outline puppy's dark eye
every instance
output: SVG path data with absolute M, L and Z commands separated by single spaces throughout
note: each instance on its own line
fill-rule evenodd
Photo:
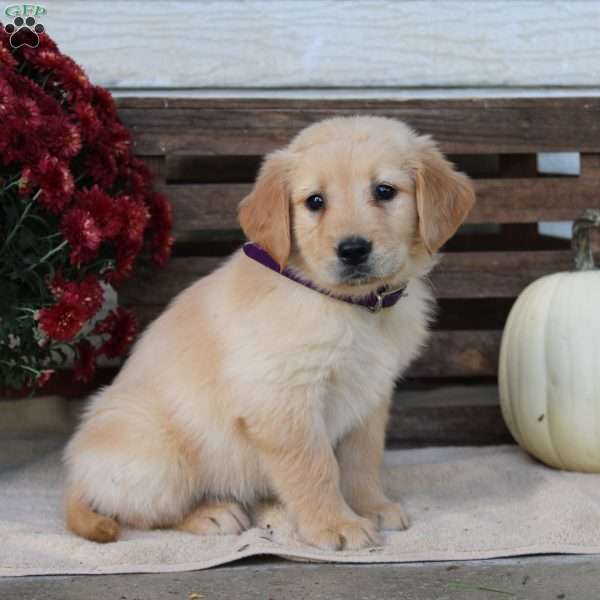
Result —
M 309 196 L 306 200 L 305 203 L 307 207 L 310 211 L 316 212 L 323 209 L 325 205 L 325 199 L 320 195 L 317 194 Z
M 376 200 L 381 201 L 388 201 L 392 199 L 396 194 L 396 189 L 389 185 L 385 184 L 377 184 L 374 189 L 374 196 Z

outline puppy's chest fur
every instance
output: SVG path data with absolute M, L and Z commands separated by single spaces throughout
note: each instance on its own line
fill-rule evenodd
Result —
M 360 310 L 354 311 L 353 318 L 341 320 L 333 330 L 332 340 L 312 354 L 315 361 L 315 379 L 318 398 L 330 438 L 333 444 L 364 420 L 379 405 L 389 399 L 396 381 L 423 343 L 426 333 L 426 321 L 418 316 L 425 311 L 416 310 L 414 299 L 410 306 L 391 309 L 386 313 L 373 314 Z
M 396 381 L 425 342 L 430 313 L 431 295 L 428 287 L 419 280 L 412 280 L 408 290 L 408 296 L 393 307 L 374 314 L 364 308 L 343 303 L 297 285 L 277 287 L 263 302 L 270 302 L 269 310 L 265 310 L 263 303 L 256 303 L 256 313 L 249 312 L 233 327 L 227 328 L 230 339 L 225 356 L 224 379 L 230 382 L 233 402 L 237 404 L 240 416 L 247 416 L 268 406 L 271 413 L 283 419 L 296 410 L 317 410 L 323 417 L 332 445 L 363 421 L 382 403 L 388 401 Z M 235 342 L 239 339 L 252 340 L 252 344 Z M 264 313 L 269 313 L 269 319 L 260 318 Z

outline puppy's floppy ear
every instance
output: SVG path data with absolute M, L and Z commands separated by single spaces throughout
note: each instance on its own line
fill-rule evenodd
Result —
M 286 152 L 279 150 L 267 156 L 261 167 L 254 187 L 250 194 L 243 199 L 239 206 L 239 220 L 242 228 L 247 238 L 262 246 L 279 264 L 282 270 L 285 267 L 290 254 L 291 240 L 289 193 L 287 184 L 289 164 L 289 157 Z
M 420 237 L 430 253 L 434 253 L 453 235 L 464 220 L 475 202 L 475 195 L 473 187 L 467 176 L 454 170 L 453 165 L 447 161 L 429 138 L 423 138 L 423 143 L 420 163 L 416 173 L 416 197 Z

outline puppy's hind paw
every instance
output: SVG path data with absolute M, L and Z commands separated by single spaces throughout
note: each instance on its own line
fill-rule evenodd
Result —
M 176 529 L 198 535 L 237 535 L 250 528 L 251 524 L 249 516 L 239 503 L 235 502 L 216 502 L 202 504 L 193 511 Z

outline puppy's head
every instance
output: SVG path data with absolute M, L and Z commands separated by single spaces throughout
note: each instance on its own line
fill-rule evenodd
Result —
M 400 121 L 376 117 L 350 117 L 329 119 L 306 128 L 284 149 L 267 156 L 253 190 L 240 204 L 240 222 L 248 238 L 263 246 L 283 267 L 288 265 L 324 289 L 339 293 L 360 295 L 384 284 L 394 285 L 412 276 L 424 273 L 431 264 L 431 256 L 453 235 L 474 203 L 473 189 L 467 177 L 455 171 L 429 137 L 417 135 Z

